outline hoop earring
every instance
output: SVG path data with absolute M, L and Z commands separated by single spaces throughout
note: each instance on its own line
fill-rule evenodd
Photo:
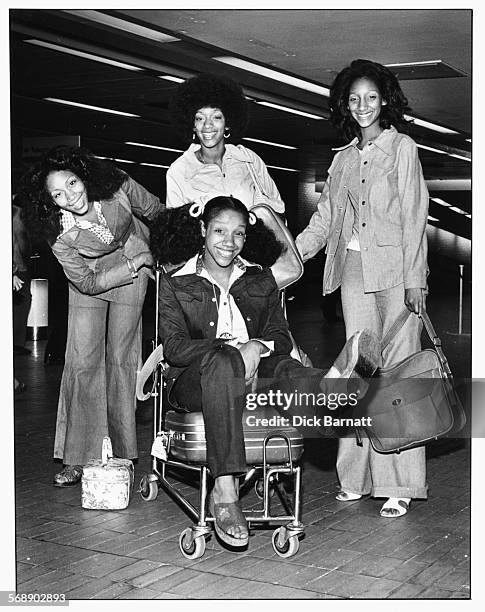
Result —
M 227 139 L 229 138 L 231 134 L 230 133 L 229 128 L 225 128 L 224 138 Z M 227 129 L 227 134 L 226 132 Z

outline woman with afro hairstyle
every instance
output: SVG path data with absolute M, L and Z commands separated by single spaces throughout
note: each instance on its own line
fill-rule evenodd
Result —
M 330 104 L 332 121 L 349 143 L 339 149 L 328 171 L 328 175 L 316 212 L 295 242 L 305 262 L 325 246 L 327 254 L 323 282 L 323 295 L 331 293 L 341 286 L 342 304 L 347 337 L 363 327 L 369 328 L 381 339 L 399 316 L 408 313 L 408 318 L 383 355 L 383 366 L 390 366 L 420 349 L 421 322 L 417 315 L 424 310 L 427 285 L 427 247 L 426 228 L 428 209 L 428 194 L 415 143 L 410 137 L 398 131 L 405 125 L 404 113 L 409 111 L 406 99 L 395 75 L 386 66 L 367 60 L 357 59 L 340 72 L 331 87 Z M 388 498 L 379 513 L 384 517 L 399 517 L 407 512 L 412 498 L 427 498 L 424 446 L 397 454 L 379 454 L 372 449 L 367 438 L 360 447 L 351 437 L 339 440 L 337 471 L 342 489 L 336 498 L 343 502 L 359 499 L 364 495 Z
M 279 213 L 284 213 L 285 207 L 277 188 L 264 163 L 258 155 L 244 146 L 229 144 L 230 139 L 236 141 L 243 136 L 248 120 L 248 106 L 241 87 L 232 80 L 210 74 L 201 74 L 181 84 L 170 104 L 174 124 L 188 142 L 193 141 L 186 152 L 173 162 L 166 174 L 167 193 L 166 200 L 169 209 L 193 202 L 204 204 L 210 199 L 219 195 L 230 195 L 242 201 L 248 209 L 258 203 L 266 203 Z
M 69 281 L 68 333 L 64 368 L 60 388 L 54 454 L 54 458 L 63 459 L 64 469 L 54 476 L 54 485 L 63 487 L 75 485 L 81 480 L 83 466 L 91 459 L 99 458 L 104 435 L 110 435 L 114 453 L 118 457 L 132 459 L 137 457 L 135 417 L 136 402 L 135 395 L 136 373 L 141 361 L 141 315 L 152 259 L 148 244 L 148 228 L 140 219 L 152 219 L 164 208 L 159 199 L 109 162 L 100 160 L 84 149 L 62 146 L 49 151 L 23 181 L 26 206 L 26 221 L 32 233 L 47 240 L 60 263 Z

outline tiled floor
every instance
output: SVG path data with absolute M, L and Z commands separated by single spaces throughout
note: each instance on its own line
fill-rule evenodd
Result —
M 136 492 L 128 508 L 122 511 L 91 511 L 80 508 L 80 487 L 59 490 L 51 485 L 53 475 L 60 466 L 51 459 L 61 366 L 42 364 L 44 342 L 29 343 L 33 355 L 16 358 L 16 370 L 29 389 L 15 400 L 17 590 L 21 593 L 52 592 L 63 593 L 70 599 L 185 599 L 189 598 L 308 599 L 374 598 L 407 599 L 466 599 L 470 597 L 470 446 L 467 440 L 442 440 L 428 446 L 429 501 L 413 501 L 410 512 L 400 519 L 383 519 L 377 516 L 382 500 L 367 499 L 343 504 L 334 499 L 337 483 L 334 469 L 336 452 L 335 441 L 308 440 L 304 456 L 303 520 L 306 532 L 297 555 L 284 560 L 276 555 L 271 546 L 271 529 L 255 529 L 246 551 L 236 553 L 228 551 L 212 537 L 202 558 L 194 561 L 184 559 L 178 549 L 178 534 L 192 523 L 179 506 L 161 490 L 156 501 L 144 502 Z M 331 326 L 323 321 L 319 308 L 298 297 L 289 303 L 289 318 L 294 335 L 317 366 L 327 366 L 343 341 L 342 323 Z M 465 376 L 469 367 L 470 335 L 454 335 L 454 305 L 441 298 L 428 306 L 456 375 Z M 140 458 L 136 466 L 136 482 L 151 469 L 150 452 L 152 438 L 151 407 L 143 404 L 138 411 L 138 429 Z M 245 499 L 245 505 L 256 501 L 253 491 Z

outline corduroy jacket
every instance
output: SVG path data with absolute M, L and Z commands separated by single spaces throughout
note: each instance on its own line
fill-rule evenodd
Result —
M 411 138 L 392 127 L 383 131 L 372 145 L 372 153 L 366 158 L 367 163 L 361 162 L 356 139 L 338 151 L 333 160 L 317 208 L 308 225 L 296 239 L 297 246 L 306 259 L 312 257 L 325 246 L 327 255 L 323 280 L 323 294 L 331 293 L 340 286 L 347 245 L 351 237 L 353 216 L 348 191 L 350 172 L 360 172 L 359 211 L 359 235 L 365 292 L 372 292 L 386 289 L 404 283 L 405 288 L 426 288 L 427 266 L 427 250 L 426 227 L 428 211 L 428 193 L 418 156 L 416 144 Z

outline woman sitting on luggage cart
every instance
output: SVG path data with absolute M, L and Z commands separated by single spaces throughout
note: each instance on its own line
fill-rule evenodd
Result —
M 175 261 L 170 256 L 171 249 L 180 249 L 182 240 L 188 241 L 191 225 L 202 248 L 181 267 L 161 277 L 159 295 L 160 333 L 166 360 L 170 366 L 168 396 L 169 402 L 179 410 L 203 412 L 207 450 L 207 461 L 214 483 L 208 507 L 214 519 L 216 532 L 226 544 L 243 547 L 248 541 L 248 527 L 239 502 L 235 477 L 247 472 L 242 423 L 245 393 L 257 373 L 259 380 L 272 380 L 274 388 L 319 392 L 329 383 L 322 370 L 306 368 L 289 356 L 292 346 L 274 278 L 270 270 L 248 262 L 240 256 L 252 227 L 252 216 L 241 201 L 231 197 L 220 196 L 208 201 L 199 220 L 189 214 L 189 205 L 174 211 L 165 211 L 152 228 L 151 249 L 158 261 Z M 335 363 L 334 376 L 348 377 L 355 371 L 361 376 L 370 376 L 378 364 L 379 348 L 376 338 L 365 332 L 358 332 L 351 338 Z M 171 215 L 178 215 L 179 223 L 172 223 Z M 176 225 L 180 231 L 172 233 Z

